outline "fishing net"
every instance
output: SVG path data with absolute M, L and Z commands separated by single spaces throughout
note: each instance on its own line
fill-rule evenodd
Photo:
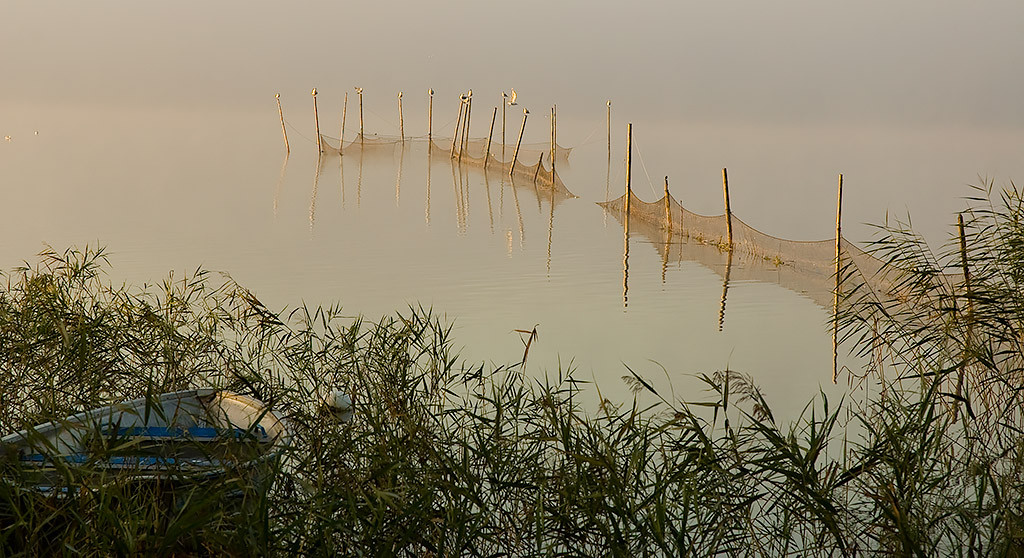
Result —
M 836 239 L 813 241 L 796 241 L 772 236 L 750 226 L 732 214 L 733 251 L 736 267 L 731 270 L 733 279 L 748 279 L 777 283 L 786 288 L 805 295 L 826 308 L 832 308 L 834 303 L 836 263 Z M 609 211 L 633 233 L 643 235 L 661 254 L 664 262 L 686 259 L 698 261 L 717 271 L 721 271 L 721 252 L 729 248 L 727 215 L 706 216 L 689 211 L 669 194 L 654 202 L 645 202 L 629 193 L 629 224 L 626 223 L 626 195 L 598 204 Z M 841 265 L 841 291 L 868 290 L 879 295 L 899 299 L 902 295 L 898 270 L 888 269 L 885 262 L 869 254 L 842 237 L 838 246 Z M 954 284 L 958 278 L 952 274 L 937 278 Z
M 542 164 L 545 156 L 550 160 L 550 146 L 539 143 L 520 145 L 517 160 L 511 161 L 515 155 L 515 146 L 505 145 L 505 156 L 501 157 L 502 146 L 500 142 L 490 142 L 490 154 L 486 154 L 489 142 L 487 138 L 476 138 L 458 142 L 452 149 L 452 140 L 427 141 L 431 156 L 451 159 L 458 165 L 479 168 L 489 173 L 500 173 L 510 177 L 514 185 L 535 187 L 541 196 L 558 201 L 578 197 L 567 188 L 556 170 Z M 337 139 L 321 135 L 322 152 L 328 155 L 351 154 L 390 154 L 401 148 L 402 144 L 421 141 L 425 138 L 405 138 L 390 136 L 358 136 L 350 142 L 341 142 Z M 555 144 L 556 168 L 558 163 L 567 164 L 571 149 Z M 534 159 L 538 162 L 531 165 L 522 162 Z

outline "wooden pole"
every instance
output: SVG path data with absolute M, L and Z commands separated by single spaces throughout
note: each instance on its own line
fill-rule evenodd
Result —
M 465 103 L 460 99 L 459 113 L 457 117 L 456 126 L 453 135 L 452 145 L 450 158 L 455 158 L 455 150 L 458 140 L 461 121 L 464 105 Z
M 343 110 L 342 119 L 342 123 L 340 135 L 340 143 L 339 150 L 343 145 L 343 141 L 345 133 L 346 122 L 347 112 L 347 104 L 348 96 L 347 91 L 344 96 Z
M 313 98 L 315 126 L 318 151 L 322 153 L 324 151 L 322 143 L 322 139 L 320 133 L 318 118 L 317 107 L 317 102 L 316 98 L 317 94 L 317 90 L 313 87 L 311 94 Z
M 355 88 L 359 96 L 359 103 L 360 125 L 360 141 L 362 142 L 364 138 L 364 129 L 363 106 L 363 101 L 362 88 Z
M 510 165 L 509 175 L 512 176 L 513 174 L 518 155 L 520 149 L 523 136 L 527 119 L 529 113 L 528 109 L 524 109 L 524 115 L 521 130 L 518 139 L 513 159 Z
M 833 376 L 832 380 L 835 385 L 838 379 L 838 340 L 839 318 L 839 309 L 842 265 L 841 264 L 841 250 L 842 234 L 841 227 L 843 175 L 840 173 L 838 183 L 837 206 L 835 253 L 835 273 L 833 315 Z
M 551 152 L 550 156 L 551 166 L 551 177 L 552 187 L 554 184 L 555 167 L 556 155 L 556 106 L 553 104 L 551 111 Z
M 400 121 L 400 134 L 403 145 L 405 140 L 404 135 L 404 122 L 402 106 L 402 102 L 403 92 L 400 91 L 398 95 L 398 105 Z
M 541 152 L 537 165 L 533 179 L 533 181 L 535 184 L 539 175 L 539 172 L 542 166 L 542 162 L 544 154 L 545 153 Z
M 627 147 L 626 170 L 625 212 L 626 216 L 626 227 L 628 230 L 630 208 L 631 192 L 631 168 L 632 124 L 628 122 L 627 129 Z
M 283 111 L 280 100 L 280 94 L 276 94 L 275 96 L 277 104 L 279 110 L 279 114 L 282 127 L 282 131 L 286 148 L 286 154 L 290 154 L 290 148 L 287 136 L 286 130 L 285 121 L 283 117 Z
M 502 92 L 502 116 L 502 161 L 504 162 L 505 158 L 506 142 L 506 120 L 507 94 L 504 92 Z
M 462 147 L 460 148 L 459 157 L 461 161 L 462 152 L 468 148 L 469 133 L 471 117 L 472 99 L 471 90 L 469 91 L 467 102 L 467 107 L 465 124 L 463 134 Z
M 610 99 L 607 102 L 607 148 L 609 161 L 611 156 L 611 127 L 610 123 L 611 107 L 612 103 Z
M 671 207 L 670 197 L 669 190 L 669 177 L 665 175 L 664 192 L 665 206 L 666 220 L 668 225 L 668 229 L 671 233 L 672 228 Z
M 490 158 L 491 145 L 495 122 L 496 116 L 497 107 L 494 107 L 492 114 L 492 120 L 490 125 L 490 129 L 486 149 L 484 161 L 484 168 L 486 169 L 488 163 Z
M 428 110 L 428 141 L 432 141 L 432 108 L 434 91 L 431 87 L 428 90 L 429 99 Z
M 722 171 L 726 218 L 727 222 L 727 236 L 728 248 L 731 252 L 733 248 L 733 230 L 731 218 L 731 210 L 728 186 L 727 169 L 723 167 Z

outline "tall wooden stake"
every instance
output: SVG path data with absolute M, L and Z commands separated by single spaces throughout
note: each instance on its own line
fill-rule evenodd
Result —
M 347 113 L 347 104 L 348 96 L 347 91 L 344 96 L 343 110 L 342 119 L 342 124 L 340 134 L 340 141 L 339 150 L 343 145 L 343 143 L 345 132 Z
M 556 106 L 553 104 L 551 111 L 551 152 L 550 156 L 551 166 L 551 178 L 552 186 L 554 186 L 555 165 L 556 157 Z
M 472 101 L 471 90 L 467 100 L 467 107 L 465 123 L 463 133 L 463 138 L 459 154 L 460 161 L 463 151 L 468 148 L 469 134 L 471 115 Z
M 626 169 L 626 180 L 625 203 L 626 227 L 628 231 L 629 221 L 631 193 L 631 170 L 632 124 L 628 122 L 627 127 L 627 146 Z
M 283 111 L 280 100 L 280 94 L 276 94 L 275 96 L 277 104 L 279 110 L 279 114 L 282 127 L 282 131 L 286 148 L 286 154 L 290 154 L 290 148 L 287 136 L 285 122 L 283 116 Z
M 496 117 L 497 107 L 494 107 L 492 114 L 492 121 L 491 121 L 486 150 L 484 157 L 484 168 L 486 168 L 490 158 L 491 147 L 492 139 Z
M 535 169 L 535 173 L 533 178 L 533 182 L 536 184 L 537 179 L 539 175 L 540 170 L 542 166 L 542 162 L 544 154 L 542 151 L 538 159 L 537 168 Z
M 428 111 L 428 141 L 432 141 L 432 108 L 434 92 L 433 88 L 429 88 L 428 91 L 429 98 Z
M 723 168 L 722 172 L 725 206 L 725 211 L 727 223 L 727 236 L 728 248 L 731 252 L 733 248 L 733 229 L 732 225 L 730 200 L 728 186 L 727 169 Z
M 362 142 L 364 138 L 364 130 L 363 107 L 363 88 L 355 88 L 359 96 L 359 104 L 360 126 L 360 141 Z
M 402 106 L 402 102 L 403 92 L 400 91 L 398 95 L 398 105 L 400 121 L 400 134 L 403 145 L 405 140 L 404 135 L 404 122 Z
M 607 149 L 609 161 L 611 156 L 611 128 L 610 121 L 611 107 L 612 103 L 610 99 L 607 102 Z
M 511 176 L 513 175 L 524 132 L 527 119 L 529 113 L 528 109 L 524 109 L 524 115 L 521 130 L 518 139 L 513 159 L 510 165 L 509 174 Z
M 506 144 L 506 118 L 507 96 L 506 92 L 502 92 L 502 154 L 501 158 L 504 163 L 505 158 Z
M 324 151 L 322 143 L 322 139 L 320 133 L 317 110 L 317 102 L 316 98 L 317 94 L 317 90 L 313 87 L 311 94 L 313 98 L 315 125 L 316 135 L 317 141 L 318 151 L 322 153 Z
M 665 175 L 664 190 L 665 208 L 666 220 L 668 225 L 668 229 L 671 233 L 672 227 L 671 208 L 671 204 L 669 192 L 669 177 Z
M 835 385 L 838 379 L 838 340 L 839 318 L 839 309 L 842 265 L 841 264 L 841 253 L 842 231 L 841 227 L 843 175 L 839 175 L 837 202 L 836 232 L 835 251 L 835 283 L 833 313 L 833 376 L 832 380 Z
M 456 126 L 453 135 L 452 145 L 450 158 L 455 158 L 456 149 L 455 151 L 459 136 L 459 133 L 463 110 L 465 103 L 460 99 L 459 113 L 457 117 Z

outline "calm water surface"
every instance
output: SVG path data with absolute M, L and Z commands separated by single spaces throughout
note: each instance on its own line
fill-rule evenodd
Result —
M 454 321 L 455 339 L 467 361 L 505 364 L 522 358 L 519 330 L 537 327 L 541 339 L 531 350 L 528 369 L 539 376 L 571 369 L 617 399 L 629 397 L 621 378 L 630 367 L 680 398 L 703 397 L 691 375 L 730 367 L 753 375 L 782 416 L 792 416 L 822 387 L 831 394 L 831 344 L 827 312 L 806 297 L 769 282 L 735 280 L 723 286 L 725 258 L 665 257 L 650 237 L 631 235 L 626 262 L 622 226 L 594 203 L 622 194 L 626 122 L 634 123 L 633 191 L 646 200 L 658 198 L 667 174 L 675 197 L 700 214 L 721 214 L 720 169 L 728 166 L 733 211 L 751 225 L 776 236 L 813 241 L 834 236 L 836 177 L 845 173 L 844 234 L 854 240 L 870 240 L 874 223 L 912 212 L 914 225 L 935 245 L 946 241 L 968 185 L 989 177 L 999 185 L 1024 175 L 1024 125 L 1018 69 L 1020 5 L 1005 2 L 964 9 L 955 5 L 867 3 L 855 10 L 802 2 L 698 7 L 585 3 L 458 6 L 354 7 L 315 2 L 302 11 L 267 2 L 162 6 L 112 1 L 103 10 L 44 2 L 6 5 L 2 19 L 11 55 L 0 62 L 0 135 L 12 137 L 0 142 L 0 267 L 10 269 L 50 246 L 103 244 L 112 254 L 114 280 L 142 283 L 203 268 L 227 271 L 273 309 L 340 302 L 348 313 L 376 317 L 422 304 Z M 515 85 L 521 103 L 507 112 L 510 143 L 526 107 L 531 110 L 526 142 L 547 141 L 549 106 L 559 104 L 559 142 L 576 149 L 559 174 L 578 197 L 552 205 L 529 188 L 429 157 L 422 141 L 383 155 L 330 157 L 317 164 L 309 90 L 317 86 L 322 130 L 337 137 L 344 94 L 349 93 L 347 137 L 358 129 L 357 85 L 364 87 L 366 133 L 398 134 L 397 93 L 403 91 L 405 133 L 421 137 L 427 128 L 427 87 L 435 88 L 435 133 L 450 136 L 460 93 L 474 87 L 473 137 L 484 136 L 502 90 Z M 281 93 L 293 151 L 285 160 L 274 94 Z M 612 156 L 609 164 L 605 100 L 612 99 Z

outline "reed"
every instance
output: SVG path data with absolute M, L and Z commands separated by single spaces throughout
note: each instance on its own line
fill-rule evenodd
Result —
M 584 407 L 582 392 L 596 389 L 569 369 L 526 375 L 523 362 L 491 366 L 462 360 L 453 350 L 452 328 L 424 307 L 412 307 L 374 321 L 349 317 L 340 305 L 270 309 L 252 292 L 223 275 L 202 270 L 137 287 L 106 278 L 110 267 L 105 249 L 46 250 L 32 267 L 17 268 L 0 279 L 0 434 L 116 402 L 174 390 L 213 386 L 255 397 L 288 418 L 293 440 L 263 483 L 240 472 L 199 480 L 179 471 L 168 484 L 95 469 L 92 464 L 54 461 L 61 491 L 39 492 L 26 483 L 27 468 L 5 448 L 0 453 L 0 554 L 7 556 L 68 555 L 391 555 L 836 556 L 885 555 L 1014 556 L 1023 550 L 1024 448 L 1020 443 L 1020 322 L 1024 301 L 1016 279 L 1024 275 L 1024 197 L 1014 190 L 988 207 L 974 207 L 965 221 L 966 250 L 954 241 L 938 260 L 932 260 L 906 229 L 889 230 L 877 246 L 914 275 L 912 307 L 897 315 L 892 300 L 869 301 L 867 292 L 843 293 L 852 309 L 842 316 L 844 332 L 864 347 L 887 346 L 889 361 L 909 381 L 860 402 L 817 397 L 792 424 L 778 424 L 766 398 L 750 376 L 730 369 L 700 374 L 706 397 L 688 394 L 689 404 L 627 365 L 624 380 L 634 396 Z M 957 267 L 966 251 L 974 311 L 969 348 L 963 309 L 950 303 L 963 286 L 933 272 L 937 261 Z M 345 424 L 323 410 L 324 397 L 336 388 L 352 395 L 356 418 Z M 949 384 L 957 363 L 965 365 L 964 394 L 954 400 Z M 965 409 L 956 420 L 945 408 L 954 402 Z

